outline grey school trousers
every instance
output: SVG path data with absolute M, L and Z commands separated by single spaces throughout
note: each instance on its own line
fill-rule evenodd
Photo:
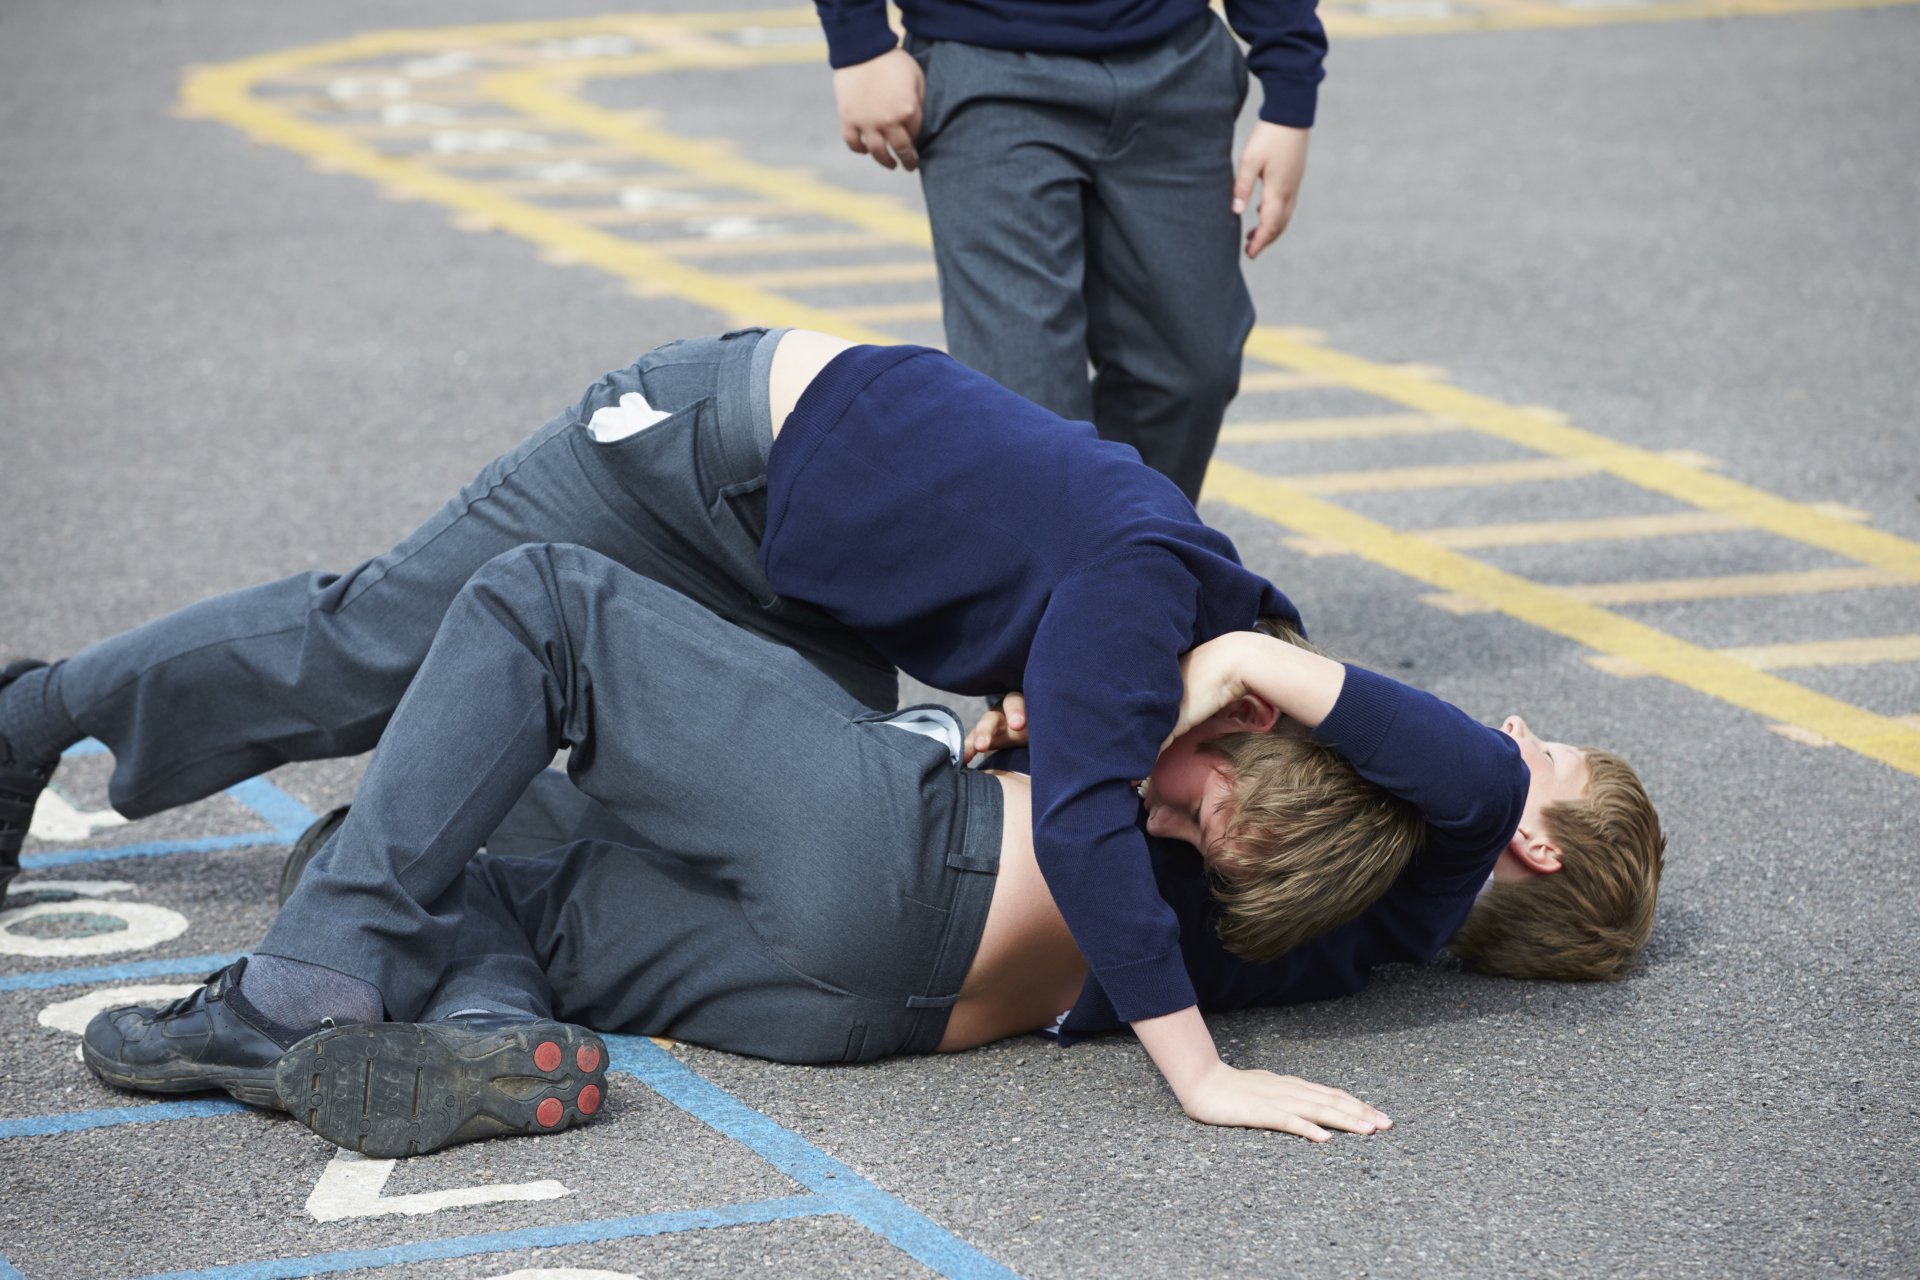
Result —
M 889 726 L 795 653 L 724 622 L 686 597 L 582 547 L 526 546 L 492 559 L 461 588 L 374 755 L 347 819 L 310 866 L 257 950 L 328 966 L 375 984 L 398 1021 L 470 1007 L 522 1007 L 613 1031 L 644 1031 L 793 1062 L 846 1061 L 936 1048 L 984 927 L 1001 846 L 1003 803 L 996 778 L 956 767 L 943 743 Z M 474 860 L 562 745 L 570 747 L 569 775 L 616 838 L 574 842 L 559 858 Z
M 1234 126 L 1249 83 L 1244 57 L 1220 19 L 1206 12 L 1154 46 L 1101 56 L 1009 52 L 948 41 L 908 41 L 928 80 L 919 148 L 950 353 L 958 360 L 1065 417 L 1093 421 L 1103 438 L 1127 443 L 1195 500 L 1227 406 L 1238 390 L 1242 349 L 1254 312 L 1238 263 L 1240 223 L 1231 210 Z
M 116 757 L 110 795 L 116 810 L 135 818 L 199 799 L 286 762 L 358 754 L 372 748 L 423 658 L 455 593 L 488 560 L 523 543 L 577 543 L 676 590 L 723 618 L 795 650 L 867 706 L 891 709 L 897 698 L 895 672 L 863 640 L 815 609 L 776 597 L 758 567 L 765 520 L 765 464 L 770 438 L 766 381 L 776 334 L 750 330 L 669 344 L 591 385 L 579 401 L 500 458 L 397 547 L 342 573 L 308 573 L 209 599 L 82 650 L 67 661 L 62 688 L 71 718 Z M 587 430 L 594 413 L 636 392 L 671 417 L 616 443 L 599 444 Z

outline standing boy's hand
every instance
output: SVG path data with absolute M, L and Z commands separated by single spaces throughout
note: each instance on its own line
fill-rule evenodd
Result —
M 1257 182 L 1261 190 L 1256 225 L 1247 232 L 1246 255 L 1252 260 L 1283 233 L 1293 214 L 1307 159 L 1309 130 L 1260 121 L 1256 123 L 1245 145 L 1237 171 L 1231 208 L 1236 217 L 1246 212 Z
M 889 171 L 899 164 L 909 171 L 916 170 L 918 159 L 914 144 L 921 128 L 926 79 L 917 61 L 903 49 L 897 48 L 870 60 L 835 70 L 832 77 L 844 141 L 851 151 L 870 155 Z
M 1028 743 L 1026 704 L 1022 692 L 1012 691 L 1005 694 L 999 707 L 990 707 L 982 716 L 966 740 L 962 763 L 970 763 L 975 756 L 1012 747 L 1023 746 Z

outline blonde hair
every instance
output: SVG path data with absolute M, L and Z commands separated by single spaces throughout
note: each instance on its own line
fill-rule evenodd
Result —
M 1547 836 L 1560 852 L 1561 868 L 1520 881 L 1495 881 L 1480 898 L 1450 945 L 1471 968 L 1508 977 L 1615 981 L 1629 972 L 1651 929 L 1666 844 L 1657 813 L 1637 775 L 1618 755 L 1587 747 L 1590 782 L 1583 798 L 1551 804 L 1541 813 Z
M 1272 731 L 1224 735 L 1201 744 L 1199 750 L 1222 759 L 1231 778 L 1231 819 L 1211 854 L 1210 868 L 1217 872 L 1215 894 L 1223 906 L 1216 928 L 1224 944 L 1238 955 L 1257 961 L 1274 959 L 1320 933 L 1351 920 L 1385 892 L 1427 837 L 1426 825 L 1416 807 L 1365 779 L 1336 749 L 1312 740 L 1297 726 L 1286 723 Z

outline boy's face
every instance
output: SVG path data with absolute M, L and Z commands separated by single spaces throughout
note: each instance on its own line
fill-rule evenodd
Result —
M 1139 790 L 1147 813 L 1146 829 L 1150 835 L 1180 840 L 1194 846 L 1205 858 L 1227 826 L 1231 815 L 1231 785 L 1221 759 L 1198 751 L 1199 744 L 1242 727 L 1219 722 L 1218 716 L 1195 727 L 1168 746 Z
M 1509 716 L 1500 728 L 1516 741 L 1530 773 L 1530 783 L 1521 828 L 1531 830 L 1537 827 L 1543 810 L 1554 803 L 1579 800 L 1585 796 L 1590 778 L 1590 772 L 1585 752 L 1564 743 L 1544 741 L 1538 738 L 1519 716 Z

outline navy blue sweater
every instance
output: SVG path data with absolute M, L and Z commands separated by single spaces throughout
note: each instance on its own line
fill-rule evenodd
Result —
M 899 0 L 904 25 L 915 36 L 1014 51 L 1098 55 L 1154 43 L 1207 10 L 1206 0 Z M 1225 0 L 1229 24 L 1249 46 L 1247 63 L 1263 87 L 1262 120 L 1302 128 L 1312 126 L 1327 41 L 1313 0 Z M 894 48 L 897 41 L 887 22 L 885 0 L 816 0 L 834 69 L 865 62 Z
M 1441 699 L 1358 667 L 1348 666 L 1341 696 L 1313 736 L 1341 751 L 1364 776 L 1416 805 L 1428 823 L 1429 837 L 1388 891 L 1357 918 L 1269 962 L 1252 963 L 1225 950 L 1214 927 L 1219 907 L 1200 859 L 1188 846 L 1169 840 L 1151 841 L 1156 886 L 1182 921 L 1182 957 L 1203 1010 L 1214 1011 L 1315 1000 L 1356 992 L 1379 964 L 1431 960 L 1458 930 L 1521 818 L 1530 775 L 1512 738 L 1477 723 Z M 1058 1032 L 1063 1041 L 1118 1027 L 1123 1020 L 1095 974 Z
M 1274 586 L 1242 566 L 1229 539 L 1204 525 L 1174 484 L 1142 464 L 1133 448 L 1099 440 L 1090 424 L 1066 421 L 931 349 L 859 346 L 836 357 L 803 394 L 772 447 L 762 565 L 779 595 L 816 605 L 856 630 L 897 667 L 936 687 L 967 694 L 1024 689 L 1029 706 L 1036 856 L 1064 918 L 1118 1016 L 1128 1021 L 1174 1012 L 1197 1003 L 1181 952 L 1180 923 L 1156 886 L 1132 781 L 1148 776 L 1183 694 L 1178 657 L 1197 644 L 1272 615 L 1298 626 L 1297 610 Z

